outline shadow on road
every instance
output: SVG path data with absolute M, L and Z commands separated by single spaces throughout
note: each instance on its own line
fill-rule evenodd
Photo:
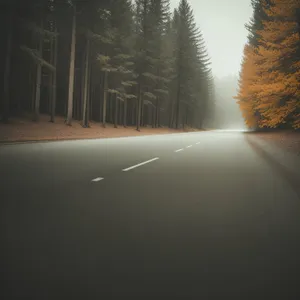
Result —
M 254 141 L 254 137 L 249 137 L 249 135 L 245 134 L 245 138 L 253 150 L 269 164 L 275 169 L 275 171 L 279 173 L 284 179 L 288 181 L 288 182 L 296 193 L 300 201 L 300 184 L 299 186 L 300 179 L 300 175 L 290 170 L 286 167 L 281 164 L 275 159 L 266 151 Z

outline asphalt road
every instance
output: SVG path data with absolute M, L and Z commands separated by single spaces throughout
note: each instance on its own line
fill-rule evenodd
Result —
M 299 197 L 293 186 L 277 167 L 264 158 L 247 140 L 242 133 L 204 132 L 194 133 L 96 140 L 10 145 L 0 147 L 1 209 L 2 250 L 1 271 L 3 276 L 0 299 L 106 299 L 206 299 L 299 299 L 300 249 L 300 212 Z

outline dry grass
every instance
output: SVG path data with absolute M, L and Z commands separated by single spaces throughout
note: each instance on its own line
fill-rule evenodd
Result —
M 73 119 L 72 126 L 66 126 L 63 117 L 56 117 L 55 123 L 49 122 L 49 116 L 41 114 L 39 122 L 32 122 L 29 117 L 17 118 L 11 119 L 9 124 L 0 124 L 0 142 L 29 141 L 56 140 L 81 139 L 108 138 L 114 137 L 137 136 L 159 134 L 166 134 L 183 132 L 198 131 L 198 130 L 191 128 L 182 129 L 178 130 L 166 128 L 153 128 L 149 127 L 141 128 L 140 132 L 137 131 L 135 127 L 129 127 L 125 128 L 121 126 L 116 128 L 111 124 L 107 124 L 106 128 L 103 128 L 101 123 L 94 122 L 90 122 L 90 128 L 83 128 L 80 122 Z

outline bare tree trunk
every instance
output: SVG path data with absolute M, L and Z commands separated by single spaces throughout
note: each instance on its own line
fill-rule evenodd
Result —
M 11 8 L 10 14 L 8 17 L 8 26 L 6 50 L 6 59 L 5 63 L 4 80 L 3 88 L 4 92 L 3 99 L 4 103 L 3 112 L 3 122 L 6 123 L 8 122 L 9 114 L 9 103 L 10 101 L 9 96 L 10 98 L 9 91 L 9 83 L 11 64 L 11 52 L 12 44 L 13 24 L 13 17 L 14 11 L 13 13 L 13 8 Z
M 126 129 L 127 125 L 127 101 L 125 98 L 124 103 L 123 118 L 123 125 Z
M 35 97 L 34 113 L 33 118 L 34 121 L 39 121 L 40 100 L 41 90 L 42 71 L 42 66 L 39 62 L 37 65 L 36 90 Z M 39 37 L 39 49 L 38 49 L 40 57 L 42 57 L 43 53 L 43 41 L 44 37 L 42 33 Z M 43 20 L 42 18 L 41 25 L 41 29 L 43 29 Z
M 73 3 L 73 9 L 72 28 L 71 47 L 70 54 L 70 58 L 69 79 L 68 100 L 67 117 L 66 124 L 70 126 L 71 126 L 72 122 L 73 104 L 74 83 L 74 73 L 75 61 L 76 41 L 76 5 L 77 4 Z
M 123 106 L 123 102 L 121 101 L 119 101 L 119 113 L 118 117 L 119 121 L 119 125 L 123 125 L 124 127 L 123 120 L 123 110 L 124 110 Z
M 137 106 L 137 126 L 136 130 L 139 131 L 140 131 L 141 114 L 141 101 L 142 103 L 141 94 L 141 87 L 139 83 L 138 87 L 138 91 Z
M 90 58 L 88 61 L 88 76 L 87 93 L 87 109 L 86 120 L 87 124 L 86 127 L 90 127 L 90 122 L 89 124 L 92 110 L 91 112 L 91 71 Z
M 141 97 L 141 109 L 140 107 L 141 113 L 141 122 L 140 120 L 141 126 L 145 126 L 144 119 L 144 110 L 145 112 L 144 98 L 142 94 Z
M 107 102 L 107 88 L 108 74 L 106 70 L 104 73 L 104 91 L 103 102 L 102 119 L 103 126 L 105 129 L 106 125 L 106 118 Z
M 157 127 L 160 127 L 160 106 L 161 104 L 159 100 L 158 102 L 157 117 Z
M 118 118 L 118 103 L 117 94 L 115 94 L 115 107 L 114 122 L 114 127 L 117 128 Z
M 52 87 L 51 112 L 51 117 L 50 121 L 53 122 L 55 122 L 56 101 L 57 91 L 56 83 L 57 81 L 57 55 L 58 47 L 57 42 L 58 44 L 57 29 L 57 25 L 55 21 L 55 32 L 54 45 L 53 62 L 54 68 L 55 66 L 55 71 L 53 72 L 52 79 Z
M 186 104 L 186 119 L 185 122 L 187 126 L 188 124 L 188 112 L 189 114 L 188 108 L 188 104 Z
M 48 75 L 48 91 L 49 91 L 47 99 L 48 101 L 47 106 L 48 104 L 48 112 L 51 119 L 51 113 L 52 101 L 52 97 L 53 89 L 52 91 L 53 76 L 53 72 L 49 72 Z M 53 66 L 53 53 L 54 41 L 54 37 L 50 37 L 49 46 L 50 57 L 49 61 Z
M 84 102 L 84 86 L 85 78 L 84 74 L 85 66 L 85 59 L 86 55 L 85 54 L 85 50 L 82 55 L 82 59 L 81 74 L 81 94 L 79 114 L 80 114 L 79 119 L 81 118 L 83 112 Z
M 34 74 L 32 68 L 31 70 L 31 97 L 31 105 L 30 109 L 33 111 L 34 110 L 35 96 L 35 91 L 36 87 L 35 82 L 36 78 L 36 74 Z
M 159 127 L 158 126 L 159 109 L 159 97 L 157 97 L 156 102 L 155 118 L 155 128 Z
M 169 127 L 172 128 L 173 126 L 173 106 L 174 108 L 172 100 L 170 98 L 169 113 Z
M 132 108 L 131 119 L 131 124 L 134 125 L 135 125 L 136 113 L 136 104 L 132 104 Z
M 114 121 L 113 115 L 114 105 L 113 100 L 113 96 L 110 92 L 109 95 L 109 119 L 112 124 Z
M 180 83 L 178 83 L 177 92 L 176 107 L 176 129 L 180 128 L 179 127 L 179 119 L 180 115 L 179 117 L 180 109 Z
M 153 128 L 155 128 L 156 116 L 156 107 L 153 107 L 152 105 L 151 113 L 152 127 Z
M 86 42 L 85 61 L 84 73 L 84 77 L 83 96 L 84 94 L 83 103 L 83 110 L 82 125 L 83 127 L 87 127 L 88 126 L 87 121 L 88 116 L 87 115 L 88 97 L 88 83 L 89 65 L 89 54 L 90 42 L 88 38 L 87 38 Z

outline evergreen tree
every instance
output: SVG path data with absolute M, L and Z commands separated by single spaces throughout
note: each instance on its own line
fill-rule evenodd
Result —
M 1 33 L 6 46 L 1 48 L 3 59 L 1 63 L 4 81 L 2 87 L 4 97 L 1 97 L 1 114 L 6 122 L 9 114 L 33 112 L 33 119 L 38 120 L 40 114 L 49 114 L 51 123 L 55 121 L 56 115 L 64 116 L 66 124 L 71 125 L 73 120 L 82 120 L 82 127 L 91 127 L 90 120 L 113 123 L 116 127 L 121 124 L 124 126 L 133 125 L 139 130 L 143 126 L 151 125 L 155 127 L 163 126 L 180 127 L 184 125 L 201 128 L 211 96 L 212 82 L 205 45 L 201 33 L 195 23 L 191 7 L 186 0 L 182 0 L 178 8 L 171 15 L 169 0 L 30 0 L 26 1 L 18 0 L 10 1 L 6 0 L 5 13 L 8 17 L 2 19 Z M 13 89 L 11 82 L 19 82 L 19 89 Z

